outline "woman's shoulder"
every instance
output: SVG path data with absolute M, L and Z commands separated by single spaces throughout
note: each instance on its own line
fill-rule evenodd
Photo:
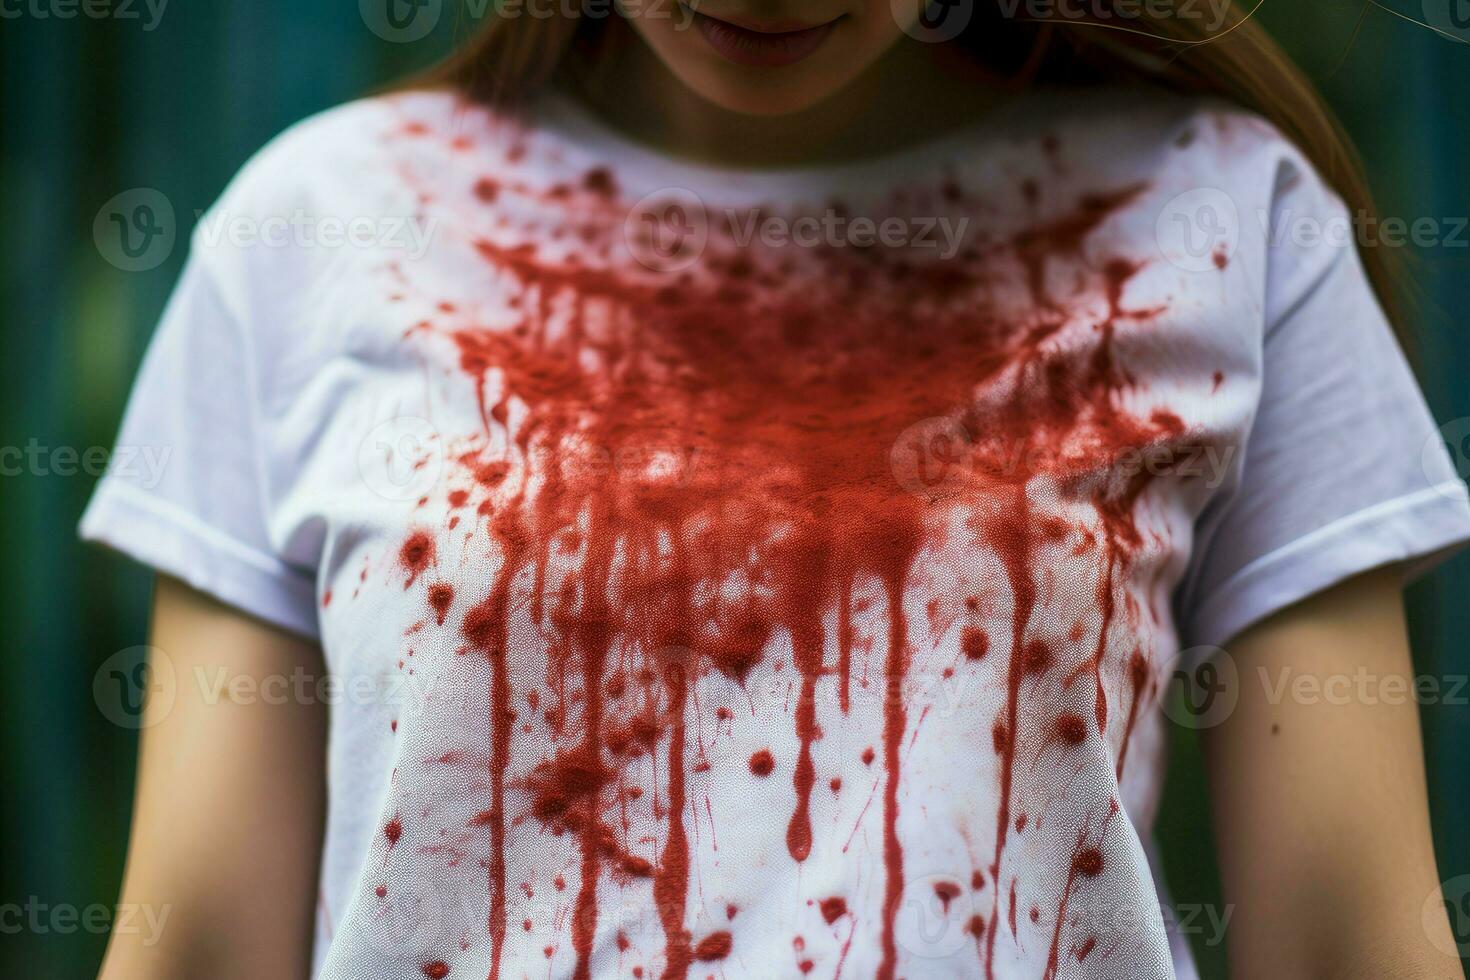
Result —
M 1215 95 L 1182 93 L 1143 83 L 1069 87 L 1059 86 L 1036 90 L 1023 108 L 1028 125 L 1091 141 L 1111 142 L 1141 149 L 1228 149 L 1235 153 L 1250 152 L 1280 153 L 1296 151 L 1292 142 L 1277 125 L 1258 112 Z
M 360 98 L 320 111 L 289 126 L 257 150 L 236 173 L 217 204 L 243 210 L 276 213 L 282 210 L 341 201 L 342 196 L 367 189 L 377 180 L 394 173 L 404 159 L 430 149 L 452 152 L 498 139 L 510 139 L 516 121 L 448 89 L 428 88 L 397 91 Z

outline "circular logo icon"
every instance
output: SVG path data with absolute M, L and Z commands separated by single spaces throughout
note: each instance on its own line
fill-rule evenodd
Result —
M 969 435 L 959 421 L 951 417 L 940 416 L 924 419 L 910 426 L 901 433 L 890 450 L 890 466 L 899 485 L 908 492 L 927 498 L 933 498 L 962 487 L 969 476 L 972 444 Z
M 1202 730 L 1215 727 L 1230 717 L 1239 699 L 1239 673 L 1232 657 L 1225 649 L 1212 646 L 1201 646 L 1182 651 L 1168 691 L 1163 699 L 1163 712 L 1170 720 L 1184 728 Z
M 624 221 L 624 237 L 631 254 L 638 263 L 655 272 L 673 272 L 689 267 L 703 254 L 709 235 L 707 212 L 701 199 L 693 192 L 683 188 L 667 188 L 645 196 L 633 205 Z
M 1157 218 L 1155 228 L 1156 242 L 1163 257 L 1178 268 L 1192 272 L 1224 269 L 1239 246 L 1240 226 L 1238 210 L 1232 198 L 1222 190 L 1206 187 L 1191 190 L 1178 195 L 1165 204 Z
M 950 874 L 930 874 L 906 881 L 895 925 L 895 939 L 905 951 L 919 958 L 942 959 L 973 946 L 977 929 L 971 921 L 983 913 L 976 903 L 972 887 Z
M 374 493 L 388 500 L 399 501 L 415 500 L 427 494 L 438 482 L 443 465 L 444 451 L 436 429 L 428 420 L 413 416 L 404 416 L 387 420 L 374 427 L 359 445 L 357 455 L 358 470 L 363 480 Z
M 974 0 L 890 0 L 891 14 L 906 34 L 922 43 L 938 43 L 953 40 L 970 24 L 974 11 Z
M 1445 882 L 1425 899 L 1421 912 L 1421 923 L 1427 936 L 1434 946 L 1451 958 L 1470 958 L 1470 875 L 1460 875 Z M 1449 933 L 1447 937 L 1442 924 L 1447 916 L 1449 924 Z
M 1443 481 L 1443 455 L 1447 452 L 1458 476 L 1463 480 L 1470 480 L 1470 417 L 1462 417 L 1445 424 L 1427 438 L 1421 452 L 1421 466 L 1427 480 L 1436 491 L 1445 497 L 1458 498 L 1463 491 L 1460 485 Z
M 170 713 L 177 696 L 177 679 L 173 663 L 163 650 L 149 646 L 135 646 L 120 650 L 108 657 L 95 671 L 92 684 L 94 702 L 103 716 L 111 723 L 125 729 L 140 730 L 158 723 Z M 145 704 L 149 709 L 145 718 Z
M 108 263 L 125 272 L 138 272 L 151 270 L 166 261 L 171 254 L 175 243 L 177 231 L 174 209 L 166 196 L 156 189 L 143 187 L 121 192 L 104 203 L 95 216 L 93 226 L 94 243 L 100 254 Z
M 1470 43 L 1470 0 L 1423 0 L 1422 8 L 1425 22 L 1447 39 Z
M 438 24 L 442 11 L 442 0 L 359 0 L 360 14 L 365 24 L 375 35 L 390 43 L 410 43 L 424 38 Z

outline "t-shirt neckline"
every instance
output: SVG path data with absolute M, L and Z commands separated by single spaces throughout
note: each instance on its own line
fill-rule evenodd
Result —
M 937 173 L 945 164 L 961 159 L 963 153 L 1008 128 L 1007 123 L 1019 118 L 1020 106 L 1038 97 L 1038 92 L 1021 93 L 980 118 L 891 151 L 839 162 L 761 167 L 732 165 L 671 154 L 619 130 L 569 93 L 548 86 L 527 106 L 526 119 L 533 130 L 548 137 L 587 164 L 609 161 L 619 164 L 619 173 L 633 176 L 644 192 L 673 186 L 713 188 L 742 197 L 892 182 L 908 177 Z

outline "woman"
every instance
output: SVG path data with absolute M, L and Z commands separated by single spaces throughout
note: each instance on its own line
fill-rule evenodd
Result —
M 1368 206 L 1349 154 L 1306 84 L 1250 22 L 1212 33 L 1190 16 L 1098 8 L 1086 23 L 858 0 L 796 4 L 716 0 L 551 13 L 514 7 L 425 82 L 309 119 L 259 153 L 200 224 L 192 257 L 145 364 L 121 439 L 173 446 L 172 465 L 155 487 L 105 480 L 83 531 L 158 567 L 155 676 L 173 677 L 176 695 L 149 708 L 124 900 L 169 904 L 171 926 L 153 947 L 115 938 L 102 977 L 803 977 L 1191 977 L 1185 939 L 1167 928 L 1147 842 L 1163 771 L 1162 687 L 1176 667 L 1203 664 L 1229 680 L 1205 718 L 1233 971 L 1248 977 L 1461 977 L 1438 905 L 1415 709 L 1396 698 L 1304 698 L 1278 679 L 1410 674 L 1399 592 L 1404 575 L 1470 537 L 1467 500 L 1375 297 L 1382 257 L 1352 248 L 1352 217 Z M 307 228 L 357 228 L 344 244 L 263 232 L 303 214 Z

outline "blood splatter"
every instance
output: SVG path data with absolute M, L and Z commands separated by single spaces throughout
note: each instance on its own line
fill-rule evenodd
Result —
M 698 943 L 694 950 L 694 958 L 700 961 L 707 962 L 721 960 L 727 957 L 732 949 L 732 936 L 730 932 L 722 930 L 709 934 Z
M 443 582 L 431 585 L 428 590 L 428 602 L 435 613 L 438 624 L 443 625 L 450 606 L 454 598 L 454 590 L 452 585 Z
M 411 587 L 417 577 L 433 563 L 436 549 L 433 537 L 427 531 L 419 530 L 411 533 L 401 545 L 398 558 L 399 564 L 407 574 L 405 588 Z
M 819 905 L 823 918 L 828 924 L 832 924 L 847 912 L 847 904 L 844 898 L 840 896 L 833 896 L 822 899 Z
M 1062 740 L 1072 745 L 1080 745 L 1087 737 L 1087 725 L 1080 716 L 1070 713 L 1063 713 L 1056 718 L 1055 725 L 1055 731 Z
M 1133 542 L 1129 515 L 1141 487 L 1098 478 L 1123 453 L 1179 435 L 1177 418 L 1129 416 L 1116 394 L 1131 383 L 1111 352 L 1117 321 L 1147 318 L 1122 306 L 1123 291 L 1142 265 L 1131 260 L 1087 261 L 1083 247 L 1108 217 L 1142 193 L 1141 186 L 1082 195 L 1072 208 L 999 242 L 978 260 L 943 263 L 817 249 L 799 256 L 801 290 L 783 291 L 765 255 L 708 255 L 696 274 L 676 280 L 479 236 L 472 245 L 487 274 L 515 297 L 484 324 L 470 322 L 475 304 L 459 304 L 454 324 L 418 331 L 455 358 L 484 437 L 481 447 L 449 459 L 483 496 L 474 532 L 489 540 L 496 569 L 463 614 L 460 635 L 489 666 L 488 806 L 469 822 L 487 831 L 492 980 L 499 972 L 505 934 L 507 825 L 506 792 L 514 717 L 510 672 L 513 609 L 547 640 L 549 753 L 522 771 L 530 815 L 553 834 L 571 834 L 580 850 L 578 887 L 570 917 L 577 976 L 587 976 L 603 874 L 648 878 L 665 937 L 664 979 L 684 979 L 693 961 L 722 960 L 733 947 L 729 931 L 693 940 L 686 925 L 690 885 L 687 772 L 704 764 L 704 732 L 685 730 L 700 679 L 746 685 L 778 637 L 791 644 L 794 805 L 786 823 L 787 851 L 799 863 L 811 852 L 818 685 L 835 672 L 839 711 L 848 712 L 859 591 L 874 595 L 868 681 L 880 685 L 880 738 L 861 752 L 881 800 L 882 895 L 877 924 L 880 980 L 897 975 L 896 919 L 905 887 L 905 850 L 898 831 L 905 743 L 914 725 L 901 692 L 913 658 L 905 599 L 922 552 L 940 541 L 947 516 L 962 510 L 980 546 L 994 553 L 1011 600 L 1010 628 L 962 630 L 961 652 L 997 672 L 1007 698 L 990 735 L 1000 761 L 995 850 L 989 872 L 998 889 L 1012 821 L 1017 745 L 1026 736 L 1021 691 L 1057 681 L 1058 651 L 1033 631 L 1038 555 L 1071 527 L 1029 496 L 1038 480 L 1090 505 L 1106 528 L 1107 571 L 1099 588 L 1106 637 L 1116 565 Z M 952 482 L 908 487 L 891 460 L 906 428 L 924 418 L 948 418 L 966 438 Z M 638 839 L 617 822 L 630 758 L 658 758 L 656 860 L 628 853 Z M 545 193 L 564 207 L 602 208 L 620 192 L 613 174 L 594 170 Z M 398 551 L 409 586 L 436 561 L 434 538 L 415 530 Z M 991 976 L 999 900 L 989 929 L 972 919 Z M 995 270 L 1008 270 L 1029 303 L 994 290 Z M 1065 742 L 1077 744 L 1076 714 L 1049 720 Z M 454 594 L 426 596 L 441 625 L 452 614 Z M 748 760 L 752 774 L 771 775 L 775 758 L 764 748 Z M 482 201 L 522 190 L 473 185 Z M 1100 655 L 1096 659 L 1099 727 L 1105 721 Z M 621 465 L 599 465 L 598 452 L 615 452 Z M 838 651 L 835 669 L 822 661 L 829 644 Z M 701 464 L 659 469 L 670 458 Z
M 976 627 L 967 627 L 962 634 L 961 647 L 966 657 L 972 660 L 979 660 L 984 658 L 989 651 L 989 638 L 985 631 Z

